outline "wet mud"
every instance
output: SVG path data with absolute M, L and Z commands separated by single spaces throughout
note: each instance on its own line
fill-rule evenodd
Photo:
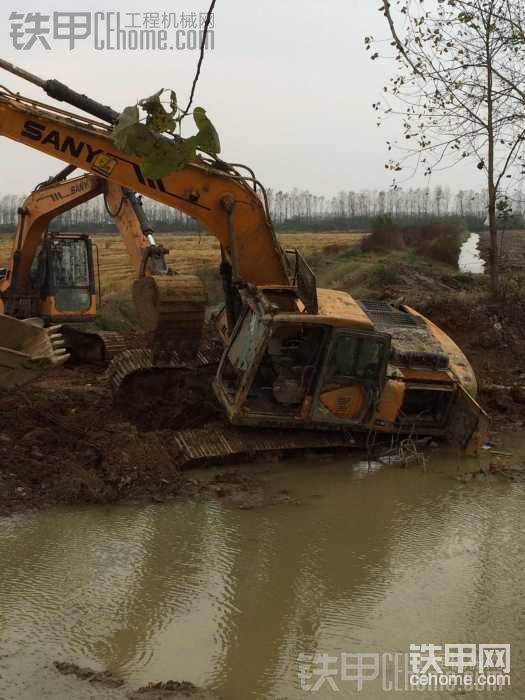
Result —
M 105 369 L 101 367 L 64 367 L 18 392 L 0 394 L 0 514 L 43 508 L 54 504 L 109 503 L 121 501 L 163 502 L 177 497 L 213 498 L 237 508 L 254 508 L 295 501 L 293 494 L 268 492 L 268 484 L 261 483 L 246 469 L 226 469 L 218 475 L 196 478 L 189 472 L 181 472 L 177 465 L 177 452 L 173 443 L 170 420 L 179 414 L 169 401 L 122 407 L 114 406 Z M 473 365 L 480 385 L 479 401 L 490 415 L 493 431 L 522 431 L 525 424 L 525 362 L 522 350 L 525 337 L 525 329 L 514 318 L 503 318 L 497 307 L 464 305 L 453 299 L 423 300 L 420 310 L 450 334 L 465 351 Z
M 202 689 L 187 681 L 176 681 L 152 682 L 137 689 L 130 689 L 123 679 L 108 671 L 97 671 L 87 667 L 82 667 L 74 663 L 55 661 L 54 666 L 59 673 L 65 676 L 72 676 L 81 681 L 91 684 L 97 693 L 97 697 L 104 698 L 103 689 L 122 689 L 129 700 L 182 700 L 186 699 L 197 700 L 220 700 L 219 696 Z

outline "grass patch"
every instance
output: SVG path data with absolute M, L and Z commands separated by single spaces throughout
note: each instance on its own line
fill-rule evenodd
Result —
M 370 252 L 350 251 L 328 257 L 324 255 L 309 255 L 309 261 L 317 276 L 319 286 L 347 291 L 357 298 L 381 298 L 402 294 L 411 301 L 417 300 L 420 294 L 439 294 L 447 290 L 474 289 L 486 284 L 484 277 L 460 272 L 452 265 L 420 255 L 412 249 Z
M 415 250 L 418 254 L 456 267 L 464 237 L 465 228 L 458 224 L 439 222 L 404 226 L 397 223 L 389 216 L 378 216 L 374 221 L 371 235 L 361 241 L 362 252 L 378 252 L 390 250 L 402 250 L 408 248 Z

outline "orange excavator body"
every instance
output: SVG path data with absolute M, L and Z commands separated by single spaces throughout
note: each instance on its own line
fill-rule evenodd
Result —
M 71 179 L 51 178 L 50 182 L 38 186 L 24 201 L 18 212 L 18 222 L 11 256 L 7 266 L 0 271 L 0 312 L 22 318 L 37 316 L 54 323 L 68 321 L 91 321 L 96 318 L 97 304 L 98 250 L 95 260 L 92 241 L 86 234 L 48 234 L 48 227 L 53 218 L 97 196 L 104 195 L 109 212 L 114 213 L 113 217 L 128 253 L 131 265 L 137 276 L 147 273 L 152 254 L 163 259 L 155 271 L 158 275 L 167 269 L 163 260 L 164 251 L 154 244 L 150 231 L 143 225 L 145 220 L 135 196 L 115 184 L 97 176 L 85 174 Z
M 199 280 L 191 275 L 171 275 L 166 260 L 168 250 L 156 243 L 140 202 L 135 194 L 97 175 L 87 174 L 65 180 L 72 168 L 67 168 L 55 177 L 37 187 L 25 200 L 19 210 L 18 223 L 11 257 L 7 267 L 0 270 L 0 312 L 19 318 L 38 317 L 47 323 L 90 322 L 96 320 L 98 296 L 98 249 L 87 234 L 52 234 L 47 231 L 52 219 L 101 194 L 124 244 L 140 290 L 134 293 L 137 314 L 144 329 L 149 332 L 159 332 L 166 326 L 186 323 L 188 335 L 199 338 L 207 298 Z M 68 328 L 65 332 L 69 343 L 89 340 Z M 98 350 L 90 350 L 87 357 L 105 356 L 102 345 L 93 338 Z M 185 308 L 180 296 L 189 297 L 193 308 Z M 78 351 L 73 353 L 74 358 L 79 359 Z

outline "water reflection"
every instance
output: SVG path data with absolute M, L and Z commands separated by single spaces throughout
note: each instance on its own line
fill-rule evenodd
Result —
M 485 270 L 485 263 L 481 256 L 479 248 L 480 238 L 480 234 L 476 233 L 471 233 L 468 238 L 463 244 L 461 248 L 458 262 L 458 266 L 461 271 L 464 272 L 476 274 L 483 274 Z
M 459 467 L 454 455 L 431 457 L 429 471 L 388 468 L 367 472 L 348 459 L 336 463 L 284 465 L 265 475 L 274 488 L 288 488 L 302 503 L 259 510 L 232 510 L 213 503 L 177 503 L 163 506 L 95 508 L 60 511 L 0 521 L 0 698 L 94 697 L 92 688 L 58 677 L 51 667 L 53 659 L 69 660 L 122 674 L 135 686 L 149 680 L 184 679 L 216 689 L 225 699 L 305 697 L 297 682 L 298 653 L 382 652 L 406 651 L 412 642 L 512 642 L 515 685 L 504 697 L 523 697 L 516 684 L 519 667 L 523 668 L 524 610 L 519 594 L 525 583 L 525 556 L 522 543 L 525 497 L 523 484 L 503 482 L 458 483 L 450 476 Z M 366 698 L 384 697 L 379 681 L 368 687 Z M 115 691 L 102 697 L 124 697 Z M 339 697 L 351 697 L 349 687 Z

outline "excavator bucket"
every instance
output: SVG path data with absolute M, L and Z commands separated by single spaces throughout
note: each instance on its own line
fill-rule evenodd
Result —
M 0 314 L 0 391 L 10 390 L 34 380 L 53 366 L 64 364 L 69 357 L 64 348 L 64 342 L 58 326 L 44 328 Z
M 202 335 L 208 298 L 204 285 L 196 275 L 171 275 L 140 277 L 133 282 L 133 298 L 138 320 L 145 332 L 154 334 L 160 345 L 164 344 L 170 349 L 179 352 L 189 349 L 190 354 L 194 354 L 200 342 Z

